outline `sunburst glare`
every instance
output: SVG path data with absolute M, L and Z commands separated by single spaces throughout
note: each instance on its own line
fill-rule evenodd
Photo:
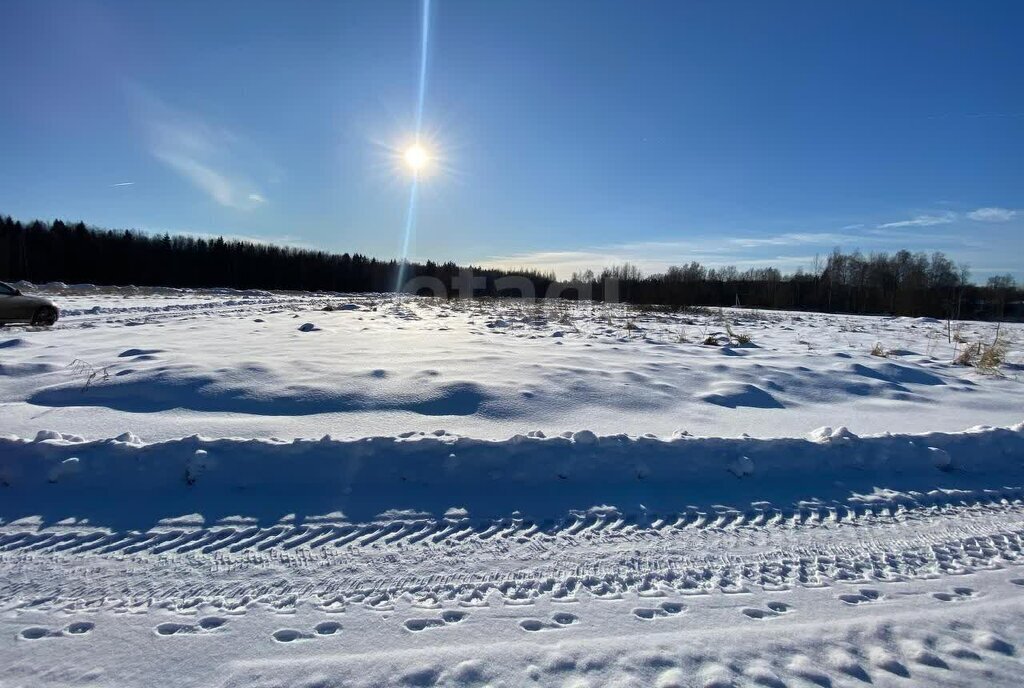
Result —
M 417 143 L 405 149 L 404 160 L 406 164 L 413 172 L 418 173 L 422 170 L 429 164 L 431 157 L 426 149 L 418 143 Z

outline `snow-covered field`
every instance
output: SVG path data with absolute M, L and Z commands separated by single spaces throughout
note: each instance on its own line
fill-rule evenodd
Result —
M 1024 633 L 1024 326 L 1003 324 L 1008 360 L 994 373 L 952 363 L 969 343 L 994 341 L 995 324 L 740 310 L 673 312 L 616 306 L 249 292 L 48 287 L 64 316 L 54 329 L 8 327 L 0 334 L 0 685 L 195 686 L 868 686 L 1021 685 Z

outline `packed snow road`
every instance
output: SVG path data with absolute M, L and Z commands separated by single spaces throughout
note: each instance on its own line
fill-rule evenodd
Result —
M 0 623 L 9 641 L 0 645 L 13 685 L 149 685 L 155 671 L 174 672 L 178 685 L 696 685 L 898 685 L 909 678 L 921 685 L 1018 684 L 1018 647 L 1024 638 L 1024 425 L 964 432 L 858 437 L 841 428 L 791 440 L 596 437 L 582 432 L 566 438 L 529 437 L 493 442 L 443 435 L 295 442 L 188 438 L 149 445 L 134 437 L 89 441 L 47 432 L 32 440 L 0 439 L 0 472 L 5 486 L 0 533 Z
M 57 329 L 11 328 L 0 333 L 0 672 L 0 686 L 467 686 L 1018 686 L 1024 644 L 1024 438 L 1020 327 L 1004 326 L 1008 357 L 996 373 L 952 364 L 961 346 L 995 337 L 990 324 L 737 311 L 676 313 L 569 304 L 540 308 L 509 302 L 390 301 L 377 297 L 56 287 L 65 315 Z
M 402 518 L 366 524 L 325 523 L 321 518 L 300 526 L 288 523 L 263 527 L 238 519 L 210 527 L 184 521 L 165 523 L 145 531 L 119 531 L 72 524 L 42 528 L 19 522 L 0 529 L 0 564 L 7 580 L 4 595 L 33 610 L 74 608 L 80 604 L 119 611 L 159 604 L 172 609 L 206 606 L 237 611 L 256 601 L 279 610 L 306 603 L 317 607 L 358 603 L 385 610 L 405 596 L 421 605 L 475 606 L 490 598 L 509 605 L 545 598 L 567 603 L 587 598 L 619 599 L 624 595 L 672 596 L 749 593 L 754 589 L 780 591 L 848 582 L 894 582 L 960 575 L 1018 564 L 1024 539 L 1022 494 L 958 498 L 956 504 L 899 506 L 838 510 L 762 511 L 755 514 L 690 512 L 641 524 L 610 509 L 580 515 L 546 528 L 520 518 L 475 523 L 467 519 Z

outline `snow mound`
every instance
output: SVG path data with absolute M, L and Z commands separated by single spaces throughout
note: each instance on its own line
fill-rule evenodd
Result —
M 844 425 L 834 429 L 828 426 L 824 426 L 814 430 L 808 434 L 808 439 L 813 442 L 822 443 L 832 443 L 848 441 L 858 437 L 851 432 Z

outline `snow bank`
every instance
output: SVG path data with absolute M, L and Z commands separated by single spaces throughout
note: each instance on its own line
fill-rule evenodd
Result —
M 487 519 L 516 513 L 534 519 L 555 518 L 597 506 L 640 516 L 700 509 L 828 508 L 836 505 L 945 504 L 980 494 L 1008 494 L 1024 485 L 1024 424 L 1008 428 L 976 428 L 964 432 L 858 437 L 844 429 L 814 431 L 809 439 L 697 438 L 683 435 L 669 440 L 621 435 L 599 437 L 588 431 L 552 437 L 518 435 L 498 442 L 437 433 L 384 437 L 284 441 L 190 437 L 146 445 L 130 433 L 96 442 L 44 430 L 34 440 L 0 437 L 0 481 L 4 486 L 0 515 L 5 521 L 37 515 L 50 522 L 71 517 L 127 527 L 147 527 L 161 519 L 199 512 L 207 521 L 240 514 L 270 521 L 295 513 L 299 519 L 336 511 L 360 521 L 417 514 L 438 518 L 455 513 Z

